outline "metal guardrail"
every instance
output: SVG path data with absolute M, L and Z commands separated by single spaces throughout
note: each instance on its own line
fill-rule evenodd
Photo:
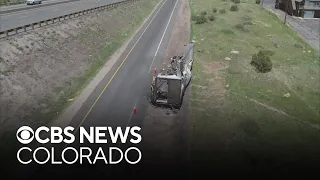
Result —
M 11 36 L 16 35 L 20 33 L 25 32 L 32 30 L 33 30 L 38 27 L 38 28 L 41 27 L 58 22 L 80 16 L 98 11 L 101 11 L 107 9 L 112 9 L 117 7 L 121 5 L 136 1 L 138 0 L 125 0 L 123 1 L 114 3 L 97 7 L 84 10 L 68 14 L 57 17 L 51 18 L 37 22 L 25 25 L 11 29 L 3 31 L 0 32 L 0 38 L 5 38 Z

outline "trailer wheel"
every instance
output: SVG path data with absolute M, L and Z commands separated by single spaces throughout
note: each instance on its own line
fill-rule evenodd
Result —
M 180 110 L 181 108 L 181 104 L 177 104 L 173 106 L 175 108 L 173 109 Z
M 156 101 L 156 95 L 154 91 L 153 92 L 153 88 L 151 85 L 151 93 L 150 98 L 151 104 L 155 105 Z

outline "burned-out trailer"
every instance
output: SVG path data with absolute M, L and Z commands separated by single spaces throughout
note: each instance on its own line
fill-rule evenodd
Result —
M 180 56 L 174 56 L 171 60 L 169 67 L 158 74 L 154 74 L 151 86 L 151 91 L 150 100 L 153 105 L 158 106 L 168 106 L 172 108 L 179 109 L 182 105 L 184 93 L 190 81 L 192 76 L 191 72 L 194 59 L 194 41 L 189 46 L 187 52 Z

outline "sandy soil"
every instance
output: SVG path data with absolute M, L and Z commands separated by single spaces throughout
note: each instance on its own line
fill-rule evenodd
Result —
M 67 94 L 74 95 L 74 90 L 81 90 L 81 84 L 83 76 L 90 66 L 96 61 L 106 61 L 108 52 L 119 44 L 115 39 L 126 39 L 128 33 L 137 26 L 136 22 L 140 19 L 143 13 L 143 8 L 150 8 L 156 3 L 146 0 L 141 0 L 134 3 L 130 3 L 109 11 L 103 11 L 76 18 L 41 28 L 26 34 L 22 34 L 0 42 L 0 81 L 1 85 L 0 96 L 0 104 L 1 108 L 0 121 L 0 132 L 3 133 L 23 124 L 36 125 L 46 123 L 50 120 L 57 114 L 56 109 L 60 109 L 65 103 L 61 101 Z
M 181 159 L 185 160 L 188 156 L 188 152 L 190 125 L 188 114 L 188 93 L 185 94 L 183 106 L 179 112 L 175 114 L 170 110 L 157 107 L 149 106 L 146 115 L 143 126 L 144 146 L 147 153 L 145 153 L 145 159 L 154 159 L 166 161 L 168 158 Z M 178 12 L 178 16 L 175 23 L 163 61 L 162 68 L 157 69 L 161 69 L 168 65 L 172 56 L 179 55 L 186 51 L 190 40 L 190 27 L 191 23 L 190 20 L 191 14 L 188 0 L 181 0 Z M 148 158 L 149 154 L 152 158 Z

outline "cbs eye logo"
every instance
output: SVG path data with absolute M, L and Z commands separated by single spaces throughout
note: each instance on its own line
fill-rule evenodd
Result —
M 34 133 L 32 129 L 28 126 L 24 126 L 20 127 L 17 131 L 16 136 L 18 141 L 23 144 L 29 144 L 34 138 Z

